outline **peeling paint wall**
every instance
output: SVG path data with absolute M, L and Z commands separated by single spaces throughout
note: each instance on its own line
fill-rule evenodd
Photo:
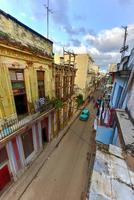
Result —
M 52 55 L 52 43 L 48 40 L 44 38 L 38 36 L 34 33 L 32 31 L 30 32 L 29 30 L 17 23 L 13 20 L 12 20 L 7 16 L 2 15 L 2 13 L 0 13 L 0 34 L 4 34 L 4 33 L 10 37 L 12 39 L 26 46 L 30 45 L 31 46 L 36 48 L 42 50 L 50 55 Z

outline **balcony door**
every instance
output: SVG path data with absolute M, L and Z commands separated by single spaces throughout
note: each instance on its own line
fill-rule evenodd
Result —
M 24 71 L 20 69 L 10 69 L 10 76 L 12 87 L 14 98 L 16 110 L 18 116 L 22 116 L 24 115 L 28 112 L 27 103 L 26 92 L 25 88 L 24 75 Z

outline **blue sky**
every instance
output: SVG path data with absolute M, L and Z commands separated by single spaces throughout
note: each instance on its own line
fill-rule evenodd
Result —
M 93 57 L 97 64 L 101 66 L 104 70 L 109 63 L 117 62 L 120 58 L 119 50 L 122 44 L 123 40 L 123 30 L 121 29 L 121 25 L 128 25 L 128 44 L 130 44 L 130 48 L 132 48 L 134 43 L 134 0 L 81 0 L 83 1 L 75 0 L 50 0 L 50 7 L 53 12 L 50 16 L 50 38 L 54 43 L 54 52 L 61 52 L 63 46 L 68 49 L 72 50 L 77 53 L 82 53 L 89 52 Z M 44 6 L 47 0 L 0 0 L 0 9 L 1 9 L 12 15 L 19 20 L 38 32 L 46 36 L 46 11 Z

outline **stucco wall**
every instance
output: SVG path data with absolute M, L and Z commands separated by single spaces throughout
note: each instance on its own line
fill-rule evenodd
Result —
M 75 83 L 81 90 L 84 90 L 86 86 L 87 69 L 88 65 L 88 55 L 86 54 L 78 54 L 76 57 L 76 68 L 78 69 L 76 74 Z
M 11 115 L 16 115 L 16 111 L 14 99 L 12 89 L 11 82 L 8 69 L 11 68 L 24 69 L 24 77 L 26 90 L 27 100 L 30 104 L 31 103 L 38 99 L 38 92 L 37 77 L 37 73 L 36 71 L 41 69 L 42 70 L 45 72 L 45 95 L 50 97 L 50 99 L 53 95 L 52 86 L 53 82 L 52 75 L 52 68 L 47 65 L 48 64 L 34 63 L 29 64 L 24 60 L 18 60 L 14 58 L 11 58 L 2 56 L 1 58 L 0 56 L 0 98 L 1 96 L 0 103 L 0 118 L 7 117 L 7 118 L 13 116 Z M 15 63 L 15 64 L 13 67 L 12 64 Z
M 86 99 L 90 93 L 91 91 L 91 87 L 90 89 L 89 84 L 92 80 L 93 75 L 94 77 L 94 73 L 87 73 L 93 71 L 94 65 L 95 65 L 92 59 L 89 54 L 77 54 L 76 59 L 76 66 L 77 70 L 76 75 L 75 83 L 78 88 L 80 88 L 79 92 L 81 90 L 84 97 L 84 99 Z
M 0 12 L 0 35 L 5 34 L 11 39 L 21 43 L 22 44 L 26 46 L 30 46 L 41 50 L 45 52 L 50 55 L 52 55 L 52 43 L 48 40 L 35 34 L 35 33 L 30 31 L 24 27 L 17 23 L 13 20 L 8 17 L 8 16 L 9 15 L 5 16 Z
M 127 107 L 129 111 L 132 118 L 134 119 L 134 82 L 133 80 L 132 86 L 130 90 L 130 92 L 128 100 Z

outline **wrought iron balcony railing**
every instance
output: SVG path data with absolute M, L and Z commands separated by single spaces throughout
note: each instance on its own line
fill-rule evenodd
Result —
M 21 120 L 20 121 L 16 118 L 17 119 L 5 120 L 5 122 L 1 125 L 0 136 L 0 140 L 1 140 L 14 133 L 14 132 L 27 125 L 33 120 L 44 114 L 53 108 L 54 108 L 53 104 L 50 102 L 45 103 L 44 105 L 40 105 L 34 114 L 29 115 L 24 118 Z

